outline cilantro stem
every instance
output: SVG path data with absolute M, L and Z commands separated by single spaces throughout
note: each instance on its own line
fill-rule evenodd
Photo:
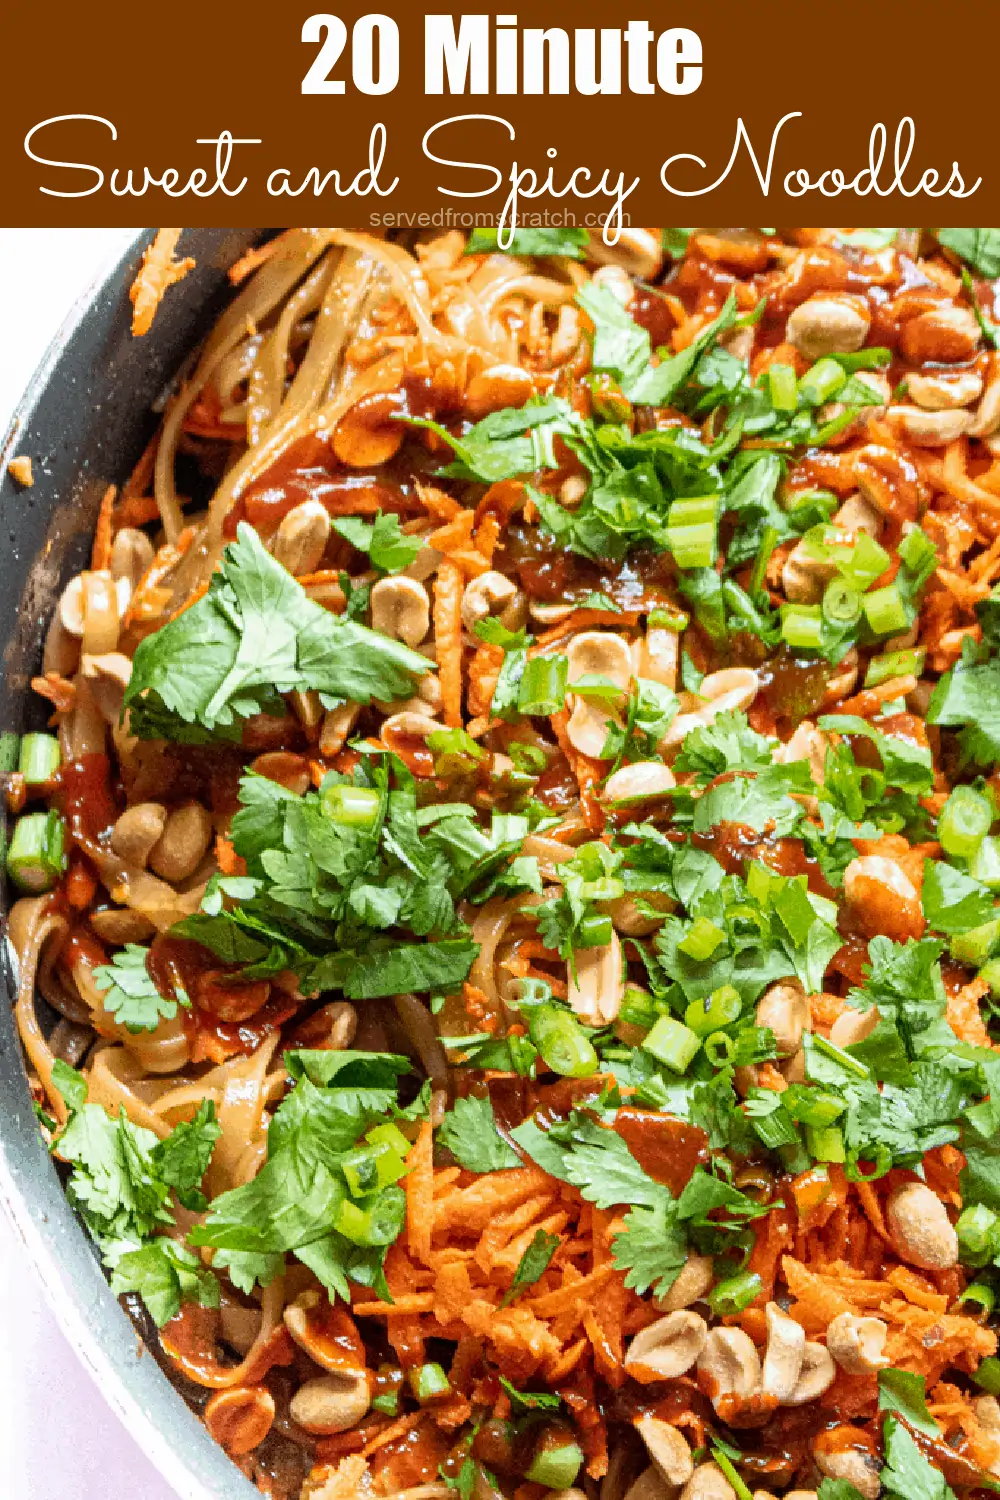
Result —
M 846 1070 L 853 1073 L 860 1078 L 868 1079 L 870 1075 L 870 1069 L 863 1063 L 818 1034 L 814 1034 L 812 1040 L 815 1047 Z

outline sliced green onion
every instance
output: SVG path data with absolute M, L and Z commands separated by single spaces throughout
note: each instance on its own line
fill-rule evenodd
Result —
M 1000 837 L 987 836 L 980 843 L 970 859 L 969 872 L 972 876 L 993 891 L 1000 891 Z
M 995 1293 L 992 1287 L 985 1283 L 979 1282 L 972 1282 L 959 1296 L 957 1300 L 959 1304 L 968 1302 L 981 1309 L 981 1317 L 984 1322 L 992 1314 L 995 1304 Z
M 994 1356 L 989 1356 L 981 1361 L 972 1377 L 976 1384 L 991 1395 L 1000 1396 L 1000 1359 Z
M 566 1489 L 573 1485 L 583 1461 L 584 1454 L 578 1444 L 572 1441 L 565 1441 L 558 1444 L 549 1444 L 541 1447 L 536 1453 L 525 1475 L 528 1480 L 558 1491 Z
M 733 1022 L 740 1015 L 741 1003 L 739 992 L 731 985 L 726 984 L 718 988 L 707 999 L 690 1002 L 685 1012 L 685 1024 L 700 1037 L 708 1036 Z
M 776 527 L 767 526 L 762 534 L 748 580 L 748 593 L 752 596 L 760 591 L 764 584 L 768 565 L 779 540 L 779 533 Z
M 393 1122 L 385 1122 L 371 1128 L 365 1135 L 365 1140 L 374 1146 L 384 1145 L 404 1158 L 409 1151 L 411 1144 L 404 1133 Z
M 642 1048 L 679 1074 L 684 1073 L 701 1046 L 701 1040 L 691 1029 L 671 1016 L 663 1015 L 657 1021 L 642 1043 Z
M 458 726 L 433 731 L 426 735 L 426 746 L 435 756 L 435 773 L 443 777 L 454 777 L 475 771 L 477 764 L 485 759 L 486 753 L 466 731 Z
M 652 995 L 636 986 L 630 984 L 625 990 L 621 1009 L 619 1015 L 619 1020 L 648 1031 L 656 1022 L 660 1015 Z
M 683 569 L 713 566 L 717 555 L 717 513 L 715 497 L 709 497 L 674 501 L 668 512 L 666 532 L 668 545 L 678 566 Z
M 816 1161 L 830 1163 L 844 1163 L 846 1159 L 846 1152 L 843 1134 L 840 1128 L 835 1126 L 817 1127 L 806 1126 L 806 1146 Z
M 613 925 L 611 917 L 597 912 L 590 912 L 585 914 L 578 925 L 575 946 L 584 948 L 605 946 L 613 940 Z
M 712 1456 L 719 1468 L 721 1468 L 737 1495 L 737 1500 L 753 1500 L 753 1495 L 738 1473 L 729 1455 L 722 1450 L 721 1446 L 715 1445 L 712 1449 Z
M 970 967 L 978 968 L 985 964 L 1000 947 L 1000 916 L 977 927 L 952 937 L 949 944 L 949 951 L 956 960 Z
M 391 1244 L 400 1232 L 405 1214 L 405 1196 L 401 1188 L 391 1184 L 366 1202 L 358 1203 L 346 1198 L 341 1202 L 334 1218 L 334 1227 L 352 1242 L 362 1246 L 381 1246 Z
M 767 372 L 771 404 L 776 411 L 796 411 L 798 403 L 798 391 L 794 367 L 779 363 L 770 366 Z
M 735 1056 L 735 1042 L 725 1031 L 717 1030 L 706 1037 L 703 1043 L 704 1052 L 713 1067 L 720 1068 L 731 1064 Z
M 53 736 L 40 733 L 30 733 L 24 735 L 21 741 L 18 768 L 28 787 L 42 785 L 50 781 L 61 763 L 61 754 L 58 740 Z
M 54 810 L 23 815 L 16 823 L 7 854 L 6 865 L 8 876 L 20 890 L 33 894 L 41 894 L 51 889 L 64 871 L 66 866 L 64 825 L 61 816 Z
M 812 1045 L 818 1050 L 837 1063 L 843 1068 L 861 1078 L 867 1079 L 871 1077 L 871 1072 L 866 1064 L 819 1034 L 812 1034 Z
M 719 945 L 725 938 L 725 933 L 707 918 L 698 916 L 693 922 L 690 931 L 677 945 L 679 950 L 696 961 L 704 961 L 711 957 Z
M 831 358 L 822 358 L 799 380 L 799 390 L 804 400 L 811 406 L 820 406 L 832 399 L 835 394 L 846 382 L 847 377 L 843 368 L 837 361 Z
M 823 628 L 822 612 L 818 605 L 790 604 L 782 608 L 782 639 L 789 645 L 796 649 L 820 650 Z
M 565 700 L 568 665 L 565 655 L 548 657 L 537 656 L 527 660 L 518 690 L 517 706 L 520 713 L 530 716 L 549 717 L 561 711 Z
M 834 1093 L 815 1086 L 811 1087 L 800 1084 L 792 1084 L 782 1093 L 782 1103 L 795 1120 L 809 1127 L 820 1129 L 833 1123 L 843 1114 L 847 1106 L 844 1100 Z
M 745 1271 L 737 1275 L 718 1282 L 704 1299 L 717 1317 L 733 1316 L 741 1312 L 753 1302 L 762 1289 L 762 1280 L 758 1274 Z
M 659 607 L 650 611 L 647 621 L 649 628 L 663 629 L 679 635 L 686 629 L 690 619 L 690 615 L 681 610 L 668 607 Z
M 909 627 L 910 621 L 908 613 L 897 584 L 893 583 L 866 594 L 864 601 L 864 613 L 872 632 L 877 635 L 890 635 L 902 633 Z
M 538 1004 L 523 1009 L 531 1039 L 545 1063 L 556 1073 L 568 1077 L 588 1077 L 600 1071 L 596 1052 L 575 1017 L 568 1009 L 552 1004 Z
M 347 827 L 368 828 L 373 827 L 378 818 L 380 803 L 380 793 L 372 788 L 360 787 L 345 783 L 337 783 L 324 789 L 320 795 L 320 802 L 323 813 L 335 823 Z
M 406 1166 L 402 1156 L 385 1141 L 376 1141 L 365 1147 L 356 1149 L 346 1154 L 340 1163 L 352 1195 L 359 1197 L 395 1182 L 405 1175 Z
M 893 1164 L 891 1151 L 883 1142 L 856 1148 L 849 1147 L 844 1167 L 846 1179 L 857 1182 L 873 1181 L 885 1176 Z M 866 1163 L 871 1162 L 870 1170 L 862 1170 L 862 1158 Z
M 853 625 L 860 619 L 862 612 L 862 596 L 842 578 L 834 578 L 829 583 L 824 592 L 821 606 L 823 615 L 832 625 L 844 627 Z
M 962 1260 L 975 1267 L 983 1267 L 991 1261 L 1000 1245 L 1000 1222 L 996 1213 L 981 1203 L 964 1209 L 955 1225 Z
M 867 532 L 860 530 L 851 546 L 849 560 L 843 564 L 841 570 L 846 578 L 858 589 L 863 592 L 883 574 L 891 562 L 890 554 Z
M 400 1397 L 398 1390 L 375 1396 L 371 1402 L 372 1409 L 391 1416 L 399 1415 Z
M 939 815 L 937 827 L 938 840 L 949 855 L 965 858 L 973 856 L 989 832 L 993 819 L 993 809 L 986 797 L 964 784 L 953 789 Z
M 912 648 L 905 650 L 883 654 L 872 658 L 869 663 L 864 681 L 864 688 L 873 687 L 899 676 L 914 675 L 919 677 L 922 673 L 925 656 L 925 648 Z
M 992 998 L 1000 998 L 1000 958 L 991 960 L 983 966 L 978 976 L 988 984 Z
M 412 1393 L 418 1401 L 426 1401 L 450 1394 L 451 1386 L 443 1367 L 439 1363 L 429 1362 L 408 1371 Z

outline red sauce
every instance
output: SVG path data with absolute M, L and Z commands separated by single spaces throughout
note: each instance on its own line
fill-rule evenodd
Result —
M 343 1306 L 330 1304 L 321 1299 L 318 1305 L 308 1310 L 307 1321 L 309 1349 L 315 1359 L 327 1369 L 353 1371 L 364 1367 L 366 1362 L 365 1349 L 355 1321 Z
M 618 1110 L 614 1127 L 616 1133 L 622 1138 L 646 1173 L 656 1181 L 665 1184 L 675 1196 L 680 1194 L 698 1166 L 708 1163 L 708 1135 L 700 1128 L 668 1115 L 624 1106 Z
M 561 810 L 572 805 L 579 795 L 579 786 L 575 773 L 561 751 L 549 764 L 536 783 L 534 794 L 544 805 L 554 810 Z
M 268 1036 L 281 1027 L 296 1011 L 300 1002 L 280 992 L 274 992 L 269 1000 L 249 1020 L 233 1023 L 215 1021 L 198 1010 L 185 1013 L 185 1027 L 193 1037 L 193 1044 L 196 1054 L 217 1059 L 238 1055 L 248 1056 L 258 1049 Z
M 104 754 L 88 754 L 76 760 L 64 763 L 59 772 L 56 802 L 68 825 L 71 836 L 107 845 L 118 815 L 111 784 L 111 761 Z
M 807 855 L 801 841 L 793 839 L 773 838 L 746 825 L 722 822 L 707 833 L 693 833 L 691 839 L 694 845 L 712 854 L 729 874 L 743 874 L 746 860 L 758 860 L 776 873 L 785 876 L 806 875 L 808 888 L 814 893 L 835 900 L 835 893 L 829 885 L 818 863 Z
M 649 332 L 652 346 L 654 350 L 661 346 L 670 346 L 670 339 L 675 323 L 674 315 L 663 295 L 637 285 L 629 309 L 634 321 Z
M 382 1494 L 419 1486 L 437 1480 L 439 1467 L 448 1453 L 449 1439 L 435 1427 L 430 1420 L 425 1420 L 405 1434 L 379 1448 L 369 1459 L 376 1490 Z

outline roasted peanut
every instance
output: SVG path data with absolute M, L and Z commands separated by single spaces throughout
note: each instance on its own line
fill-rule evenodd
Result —
M 173 884 L 181 883 L 195 873 L 205 856 L 212 838 L 211 816 L 200 803 L 192 801 L 170 813 L 160 838 L 149 853 L 148 862 L 154 873 Z
M 461 611 L 463 623 L 469 631 L 473 631 L 475 625 L 492 614 L 499 613 L 502 608 L 511 601 L 517 591 L 514 583 L 502 574 L 491 570 L 470 581 L 463 592 Z
M 859 1317 L 849 1312 L 844 1312 L 833 1319 L 827 1327 L 826 1341 L 827 1347 L 837 1364 L 851 1374 L 858 1375 L 868 1373 L 889 1363 L 884 1351 L 888 1325 L 876 1317 Z
M 370 1403 L 368 1374 L 362 1369 L 351 1374 L 345 1371 L 343 1375 L 327 1374 L 304 1382 L 291 1398 L 289 1409 L 292 1420 L 305 1431 L 315 1436 L 324 1436 L 347 1431 L 356 1426 L 367 1413 Z
M 477 420 L 495 411 L 510 407 L 521 407 L 532 394 L 533 388 L 531 377 L 528 371 L 516 365 L 499 364 L 490 367 L 473 377 L 465 391 L 465 409 L 470 416 Z
M 714 1283 L 713 1258 L 691 1252 L 676 1279 L 666 1293 L 655 1297 L 656 1305 L 671 1312 L 684 1308 L 704 1297 Z
M 886 1220 L 893 1244 L 902 1259 L 924 1270 L 947 1270 L 958 1263 L 959 1253 L 957 1233 L 949 1218 L 944 1204 L 934 1191 L 923 1183 L 914 1181 L 899 1186 L 890 1193 L 886 1206 Z
M 771 986 L 757 1004 L 756 1019 L 758 1027 L 767 1027 L 773 1032 L 779 1056 L 790 1057 L 800 1048 L 803 1032 L 810 1024 L 810 1010 L 808 997 L 800 981 L 794 978 L 788 978 Z
M 239 1457 L 252 1451 L 262 1443 L 270 1431 L 275 1417 L 275 1402 L 270 1392 L 264 1386 L 236 1386 L 216 1392 L 207 1403 L 204 1412 L 204 1424 L 213 1438 L 231 1457 Z
M 794 1391 L 783 1404 L 794 1406 L 802 1405 L 817 1398 L 827 1390 L 835 1378 L 836 1368 L 832 1357 L 822 1344 L 807 1340 L 804 1345 L 800 1374 Z
M 857 858 L 848 865 L 844 873 L 844 894 L 848 905 L 857 912 L 871 933 L 880 932 L 898 941 L 920 936 L 925 928 L 919 896 L 913 884 L 898 864 L 882 856 L 871 855 Z
M 621 768 L 608 778 L 604 785 L 602 795 L 604 800 L 611 803 L 629 802 L 661 797 L 670 791 L 676 784 L 672 771 L 660 761 L 633 762 Z
M 320 565 L 331 531 L 331 518 L 319 500 L 307 500 L 293 507 L 283 518 L 271 542 L 271 552 L 274 558 L 294 576 L 302 576 L 315 572 Z
M 794 1393 L 800 1377 L 805 1343 L 805 1332 L 802 1326 L 786 1314 L 773 1302 L 769 1302 L 765 1309 L 768 1334 L 768 1341 L 762 1369 L 761 1392 L 781 1404 L 788 1402 Z
M 318 746 L 321 755 L 327 758 L 335 756 L 343 747 L 360 713 L 359 704 L 346 703 L 337 708 L 326 711 L 321 724 Z
M 717 1327 L 710 1331 L 697 1364 L 699 1386 L 722 1416 L 734 1405 L 742 1405 L 759 1389 L 761 1377 L 761 1364 L 755 1345 L 748 1335 L 739 1328 Z
M 940 411 L 966 407 L 979 399 L 983 390 L 982 377 L 972 369 L 952 372 L 910 372 L 906 378 L 907 394 L 916 405 L 928 411 Z
M 635 1419 L 634 1424 L 636 1430 L 642 1438 L 651 1459 L 668 1484 L 676 1487 L 684 1484 L 691 1478 L 694 1468 L 690 1447 L 677 1427 L 664 1420 L 653 1415 L 645 1415 Z
M 849 1007 L 842 1012 L 833 1023 L 830 1030 L 830 1042 L 841 1048 L 845 1048 L 863 1040 L 875 1030 L 879 1020 L 879 1013 L 876 1007 L 872 1007 L 864 1013 Z
M 131 864 L 145 868 L 151 852 L 163 834 L 167 819 L 167 810 L 162 804 L 150 802 L 137 804 L 125 811 L 117 820 L 112 830 L 110 840 L 113 851 Z
M 787 320 L 786 337 L 805 357 L 815 361 L 829 354 L 855 352 L 864 344 L 870 325 L 870 314 L 865 303 L 858 297 L 836 294 L 822 294 L 810 298 L 793 311 Z
M 699 1465 L 681 1491 L 679 1500 L 736 1500 L 736 1492 L 717 1465 L 713 1462 L 707 1462 Z
M 956 362 L 968 359 L 980 343 L 980 329 L 972 309 L 944 303 L 939 307 L 923 312 L 903 325 L 900 338 L 900 346 L 905 357 L 915 363 L 934 362 Z
M 847 1481 L 867 1500 L 878 1500 L 880 1492 L 880 1464 L 869 1446 L 870 1440 L 865 1433 L 846 1424 L 823 1432 L 814 1440 L 813 1454 L 817 1469 L 828 1478 Z
M 943 446 L 954 441 L 968 431 L 972 422 L 971 414 L 961 409 L 924 410 L 914 406 L 891 406 L 886 413 L 886 418 L 892 428 L 903 438 L 916 446 L 931 447 Z
M 123 527 L 116 534 L 112 548 L 111 571 L 115 578 L 127 581 L 130 596 L 155 558 L 153 544 L 145 533 L 135 528 Z
M 634 228 L 621 230 L 615 244 L 608 245 L 599 231 L 591 232 L 588 254 L 601 265 L 621 267 L 632 276 L 647 280 L 655 277 L 663 263 L 663 253 L 657 232 L 647 229 Z
M 382 578 L 371 588 L 370 603 L 372 628 L 385 635 L 400 640 L 412 647 L 419 645 L 425 638 L 430 627 L 430 602 L 424 586 L 415 580 L 404 576 Z
M 567 965 L 568 1004 L 587 1025 L 604 1026 L 614 1020 L 620 1010 L 623 996 L 624 976 L 621 946 L 617 935 L 613 934 L 609 944 L 588 948 L 580 948 L 575 951 L 575 975 L 571 964 Z
M 626 1354 L 625 1363 L 635 1377 L 640 1380 L 672 1379 L 684 1373 L 694 1365 L 705 1345 L 708 1329 L 705 1320 L 697 1314 L 686 1310 L 678 1310 L 667 1314 L 635 1335 Z

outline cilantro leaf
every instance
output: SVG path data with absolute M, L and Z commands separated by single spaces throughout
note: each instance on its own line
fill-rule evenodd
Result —
M 1000 764 L 1000 655 L 988 660 L 982 659 L 983 650 L 966 641 L 962 658 L 943 675 L 933 690 L 926 716 L 926 723 L 963 730 L 960 739 L 966 759 L 981 766 Z
M 515 1300 L 524 1288 L 537 1282 L 547 1268 L 560 1242 L 559 1234 L 549 1234 L 539 1229 L 522 1255 L 517 1267 L 510 1287 L 504 1295 L 500 1305 L 507 1306 Z
M 935 231 L 939 242 L 967 262 L 984 277 L 990 280 L 1000 278 L 1000 228 L 942 228 Z
M 333 529 L 352 544 L 357 550 L 369 555 L 372 564 L 382 575 L 398 573 L 411 564 L 422 546 L 421 538 L 402 534 L 398 514 L 379 511 L 371 524 L 360 517 L 343 517 L 333 520 Z
M 94 968 L 94 979 L 98 988 L 105 989 L 104 1008 L 132 1033 L 155 1031 L 161 1020 L 171 1019 L 176 1015 L 178 1002 L 187 1008 L 191 1004 L 183 990 L 178 988 L 174 998 L 162 996 L 145 966 L 149 951 L 147 946 L 130 943 L 115 953 L 110 964 Z
M 960 934 L 986 923 L 996 914 L 991 892 L 979 882 L 941 860 L 925 859 L 921 897 L 924 915 L 932 930 L 949 934 Z
M 153 1149 L 151 1156 L 162 1180 L 174 1189 L 183 1206 L 193 1211 L 202 1211 L 208 1203 L 200 1191 L 200 1184 L 209 1164 L 216 1142 L 221 1134 L 221 1128 L 216 1120 L 214 1103 L 210 1100 L 203 1100 L 193 1118 L 179 1123 L 170 1134 Z
M 456 457 L 442 472 L 449 477 L 492 483 L 533 473 L 540 469 L 558 467 L 553 445 L 556 434 L 566 436 L 581 429 L 581 421 L 561 397 L 532 397 L 522 408 L 508 408 L 490 413 L 459 438 L 434 420 L 422 418 L 406 418 L 410 425 L 428 427 L 453 449 Z
M 914 1428 L 936 1438 L 940 1436 L 940 1429 L 929 1413 L 926 1404 L 924 1377 L 918 1374 L 890 1367 L 878 1370 L 879 1410 L 899 1414 Z
M 663 1296 L 676 1279 L 685 1263 L 688 1254 L 686 1238 L 677 1221 L 677 1207 L 664 1188 L 664 1196 L 652 1207 L 634 1207 L 625 1215 L 624 1228 L 612 1241 L 612 1254 L 615 1266 L 625 1272 L 625 1286 L 642 1295 L 652 1288 L 657 1296 Z
M 457 1098 L 453 1108 L 444 1115 L 438 1135 L 441 1144 L 448 1148 L 461 1166 L 478 1173 L 487 1173 L 521 1165 L 521 1160 L 499 1133 L 496 1126 L 492 1106 L 488 1098 L 469 1096 Z
M 465 248 L 465 254 L 498 252 L 515 256 L 564 256 L 578 260 L 584 259 L 589 238 L 586 229 L 571 227 L 534 228 L 520 227 L 506 231 L 504 236 L 506 243 L 500 245 L 498 230 L 478 227 L 472 230 Z
M 183 1302 L 191 1302 L 216 1309 L 220 1302 L 220 1289 L 215 1275 L 203 1265 L 195 1253 L 171 1238 L 160 1235 L 140 1249 L 126 1252 L 117 1260 L 111 1279 L 111 1289 L 114 1294 L 138 1293 L 157 1326 L 162 1327 L 179 1313 Z
M 531 1411 L 559 1410 L 562 1399 L 556 1392 L 519 1392 L 508 1379 L 502 1375 L 499 1377 L 501 1386 L 510 1399 L 514 1415 L 519 1416 Z
M 261 712 L 280 711 L 279 692 L 312 690 L 361 703 L 409 696 L 415 679 L 430 669 L 427 660 L 407 647 L 342 616 L 333 615 L 309 599 L 301 585 L 267 552 L 253 528 L 240 522 L 237 540 L 226 547 L 219 570 L 213 573 L 207 594 L 138 645 L 125 700 L 132 732 L 141 736 L 201 740 L 218 732 L 225 738 L 239 738 L 238 720 Z
M 894 1416 L 890 1415 L 883 1425 L 886 1465 L 881 1472 L 881 1481 L 886 1490 L 904 1500 L 955 1500 L 954 1494 L 943 1475 L 923 1453 L 905 1426 Z

